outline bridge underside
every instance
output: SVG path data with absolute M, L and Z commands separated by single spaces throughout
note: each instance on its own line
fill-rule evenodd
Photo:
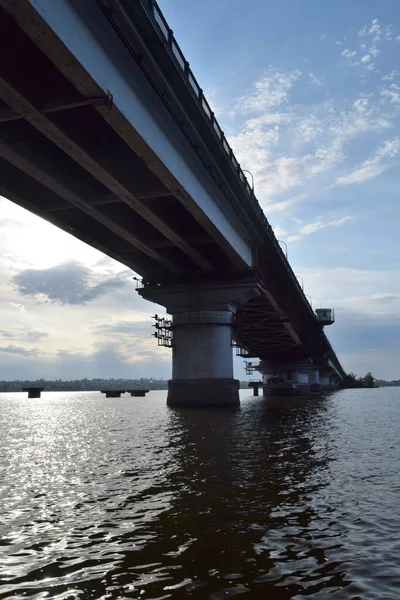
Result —
M 82 69 L 52 32 L 43 28 L 43 24 L 26 1 L 14 3 L 0 0 L 0 11 L 0 194 L 42 217 L 153 281 L 165 281 L 173 277 L 224 272 L 246 266 L 222 240 L 220 233 L 192 203 L 184 202 L 176 181 L 161 171 L 139 137 L 112 103 L 112 99 Z

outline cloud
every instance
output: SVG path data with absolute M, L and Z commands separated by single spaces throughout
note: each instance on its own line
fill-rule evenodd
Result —
M 357 51 L 346 48 L 341 52 L 341 56 L 347 60 L 347 64 L 352 67 L 360 66 L 360 62 L 354 58 L 357 56 Z
M 399 376 L 400 350 L 400 276 L 398 271 L 346 268 L 303 268 L 301 272 L 307 293 L 312 296 L 314 305 L 331 307 L 335 309 L 335 324 L 326 331 L 345 369 L 362 374 L 371 370 L 376 377 L 391 379 Z M 371 290 L 380 290 L 372 293 Z
M 264 205 L 264 211 L 267 216 L 276 213 L 280 213 L 285 212 L 289 209 L 296 205 L 300 203 L 307 198 L 307 194 L 299 194 L 299 195 L 292 197 L 280 202 Z
M 386 29 L 384 36 L 385 39 L 387 40 L 391 40 L 393 39 L 393 35 L 392 26 L 388 26 Z
M 33 299 L 39 302 L 46 302 L 75 305 L 83 305 L 94 300 L 112 290 L 120 289 L 128 285 L 127 270 L 107 278 L 102 275 L 97 274 L 92 270 L 77 262 L 72 261 L 45 269 L 26 269 L 12 277 L 12 282 L 20 295 Z
M 235 107 L 235 112 L 245 115 L 255 113 L 259 113 L 284 104 L 288 101 L 289 92 L 294 83 L 302 73 L 299 69 L 289 72 L 280 71 L 270 66 L 261 78 L 256 81 L 254 91 L 240 98 Z
M 379 41 L 383 34 L 383 26 L 376 17 L 370 25 L 365 25 L 357 34 L 362 37 L 368 36 L 372 36 L 373 41 Z
M 348 49 L 346 49 L 342 51 L 341 55 L 346 58 L 353 58 L 358 53 L 355 51 L 351 51 Z
M 382 77 L 382 80 L 387 81 L 392 81 L 398 74 L 396 70 L 394 70 Z
M 42 354 L 36 349 L 29 350 L 22 347 L 10 346 L 0 349 L 0 379 L 12 380 L 17 379 L 23 380 L 25 379 L 36 380 L 40 378 L 71 380 L 85 378 L 133 378 L 148 377 L 168 379 L 171 374 L 171 356 L 168 351 L 162 355 L 157 355 L 157 346 L 152 350 L 142 349 L 138 351 L 144 354 L 132 356 L 132 352 L 121 351 L 118 342 L 97 343 L 92 352 L 75 352 L 68 349 L 60 349 L 54 354 Z
M 375 46 L 371 46 L 369 50 L 369 55 L 375 58 L 380 54 L 380 50 Z
M 394 83 L 393 82 L 390 86 L 381 89 L 380 94 L 382 97 L 388 99 L 388 101 L 392 104 L 400 104 L 400 86 Z
M 306 115 L 298 124 L 297 131 L 298 136 L 302 142 L 309 142 L 322 135 L 324 132 L 321 122 L 316 115 Z
M 322 86 L 322 82 L 320 78 L 319 78 L 312 72 L 311 72 L 308 74 L 310 82 L 318 86 Z
M 28 341 L 39 341 L 49 336 L 48 332 L 32 330 L 34 331 L 27 331 L 26 334 Z
M 398 322 L 398 318 L 400 309 L 400 294 L 378 293 L 372 293 L 374 294 L 356 295 L 344 298 L 340 298 L 335 301 L 336 306 L 343 308 L 352 313 L 355 320 L 365 317 L 372 318 L 378 318 L 380 323 L 383 324 L 382 317 L 392 320 L 395 316 Z
M 120 320 L 109 323 L 104 323 L 90 326 L 90 330 L 95 334 L 114 337 L 115 336 L 130 336 L 139 334 L 147 331 L 149 335 L 153 331 L 151 327 L 153 323 L 149 316 L 149 318 L 143 321 L 136 321 Z
M 254 83 L 254 91 L 241 98 L 230 116 L 245 116 L 244 120 L 238 119 L 238 131 L 228 137 L 236 156 L 243 168 L 251 170 L 255 181 L 255 192 L 267 214 L 284 211 L 293 206 L 292 200 L 284 197 L 291 191 L 297 197 L 312 193 L 313 188 L 329 187 L 337 178 L 338 173 L 333 174 L 337 167 L 348 158 L 348 148 L 351 141 L 373 132 L 379 133 L 391 126 L 392 122 L 382 110 L 382 106 L 369 94 L 362 93 L 344 104 L 325 98 L 314 104 L 301 104 L 294 102 L 294 83 L 298 82 L 300 90 L 310 84 L 309 74 L 303 76 L 299 70 L 285 73 L 269 67 L 267 73 Z
M 24 305 L 18 303 L 12 302 L 8 302 L 9 305 L 17 310 L 21 312 L 26 312 Z
M 352 352 L 340 351 L 340 357 L 343 365 L 347 367 L 347 372 L 354 372 L 358 375 L 363 375 L 368 372 L 372 372 L 375 378 L 391 381 L 398 378 L 400 358 L 400 352 L 398 348 L 392 346 L 388 348 L 387 340 L 382 333 L 387 333 L 380 331 L 382 342 L 379 349 L 373 340 L 367 340 L 371 345 L 367 348 L 365 347 L 366 341 L 364 341 L 361 331 L 344 330 L 340 329 L 341 334 L 349 335 L 357 336 L 358 343 Z M 399 336 L 400 331 L 396 331 Z
M 9 339 L 14 339 L 19 336 L 18 335 L 12 332 L 11 332 L 4 330 L 0 330 L 0 337 L 1 337 Z
M 288 237 L 288 242 L 292 242 L 297 241 L 319 230 L 324 229 L 330 227 L 340 227 L 344 225 L 353 221 L 353 217 L 349 216 L 346 216 L 338 220 L 334 220 L 326 222 L 319 220 L 300 227 L 297 234 Z
M 382 270 L 347 268 L 342 267 L 330 268 L 324 267 L 322 268 L 303 268 L 301 274 L 304 280 L 306 289 L 317 302 L 341 307 L 352 312 L 353 319 L 386 315 L 392 319 L 396 317 L 397 322 L 400 323 L 400 306 L 392 304 L 400 301 L 400 274 L 394 270 Z M 375 293 L 371 290 L 380 290 Z
M 356 170 L 344 176 L 339 177 L 336 181 L 336 185 L 347 185 L 357 183 L 361 183 L 365 181 L 378 176 L 390 167 L 390 163 L 386 159 L 394 158 L 400 151 L 400 137 L 396 137 L 385 141 L 376 152 L 373 157 L 367 160 Z
M 0 353 L 7 354 L 15 354 L 25 356 L 37 356 L 43 353 L 38 349 L 37 348 L 29 349 L 22 347 L 11 345 L 6 346 L 0 347 Z
M 359 61 L 353 59 L 358 52 L 347 48 L 340 54 L 348 60 L 349 66 L 353 67 L 360 66 L 365 71 L 371 72 L 376 71 L 374 60 L 380 55 L 381 51 L 380 45 L 382 41 L 389 41 L 393 39 L 392 25 L 384 26 L 378 19 L 374 19 L 370 25 L 365 25 L 358 33 L 359 37 L 366 38 L 365 42 L 360 44 L 360 50 L 362 51 L 362 55 Z
M 274 233 L 277 238 L 286 237 L 288 235 L 286 230 L 284 230 L 278 223 L 278 225 L 274 227 Z
M 361 62 L 365 64 L 366 63 L 370 62 L 371 60 L 371 56 L 367 54 L 368 55 L 366 55 L 361 58 Z
M 7 330 L 3 329 L 0 330 L 0 338 L 2 337 L 7 339 L 20 340 L 24 341 L 33 342 L 39 341 L 49 336 L 48 332 L 37 330 L 28 326 L 25 327 L 13 328 Z
M 4 217 L 0 219 L 0 229 L 5 229 L 11 227 L 21 227 L 21 223 L 15 219 L 8 218 L 4 218 Z M 1 196 L 0 198 L 1 200 Z
M 270 115 L 265 115 L 266 118 L 252 119 L 248 121 L 244 124 L 243 129 L 238 135 L 229 137 L 230 143 L 234 146 L 236 155 L 240 161 L 241 157 L 245 157 L 246 163 L 251 165 L 263 163 L 269 160 L 272 148 L 278 144 L 279 140 L 279 132 L 280 130 L 278 125 L 271 126 L 273 122 Z M 279 119 L 283 116 L 279 114 Z M 272 116 L 277 118 L 277 115 Z
M 400 294 L 385 294 L 379 293 L 377 294 L 373 294 L 371 297 L 371 302 L 373 302 L 381 304 L 385 304 L 395 302 L 393 301 L 399 302 L 400 298 Z

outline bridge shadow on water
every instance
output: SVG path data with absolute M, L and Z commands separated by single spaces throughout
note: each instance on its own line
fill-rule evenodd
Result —
M 179 433 L 175 443 L 175 458 L 178 467 L 169 474 L 168 488 L 173 494 L 172 506 L 160 514 L 152 525 L 153 540 L 140 551 L 141 567 L 134 566 L 138 555 L 127 555 L 124 563 L 127 573 L 134 571 L 136 590 L 145 584 L 145 597 L 158 598 L 193 598 L 217 600 L 239 594 L 251 598 L 267 598 L 285 599 L 306 596 L 325 598 L 328 591 L 338 590 L 345 585 L 343 573 L 338 562 L 328 562 L 326 550 L 337 546 L 338 531 L 331 527 L 328 514 L 320 515 L 312 500 L 315 493 L 323 489 L 329 478 L 329 463 L 332 459 L 323 438 L 325 413 L 330 402 L 329 395 L 311 398 L 248 398 L 238 410 L 170 409 L 170 427 Z

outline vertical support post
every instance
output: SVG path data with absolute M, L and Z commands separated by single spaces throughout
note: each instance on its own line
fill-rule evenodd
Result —
M 206 310 L 173 314 L 172 323 L 173 334 L 172 379 L 169 383 L 169 390 L 167 403 L 172 406 L 217 404 L 224 405 L 239 405 L 239 382 L 233 378 L 233 357 L 231 341 L 232 337 L 232 314 L 231 310 L 217 311 Z
M 319 369 L 313 369 L 309 371 L 308 376 L 310 387 L 310 391 L 315 392 L 319 391 L 321 389 Z
M 320 375 L 320 380 L 321 386 L 325 389 L 330 388 L 329 375 L 325 374 L 322 375 Z

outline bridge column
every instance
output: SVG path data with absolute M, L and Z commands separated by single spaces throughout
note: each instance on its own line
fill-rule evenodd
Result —
M 172 405 L 199 405 L 208 404 L 239 405 L 239 381 L 233 379 L 232 331 L 233 311 L 227 308 L 226 310 L 205 310 L 185 312 L 172 314 L 173 339 L 172 374 L 172 379 L 169 383 L 169 390 L 167 404 Z
M 322 388 L 325 389 L 329 389 L 330 385 L 329 375 L 325 373 L 320 375 L 320 383 Z
M 319 391 L 321 387 L 320 384 L 320 378 L 319 369 L 317 368 L 315 369 L 311 369 L 308 374 L 308 379 L 310 387 L 310 391 Z
M 338 382 L 339 380 L 336 374 L 332 374 L 329 378 L 329 383 L 331 388 L 334 389 L 338 388 Z
M 233 376 L 232 326 L 236 307 L 245 302 L 250 298 L 261 293 L 258 284 L 253 281 L 240 281 L 238 282 L 217 282 L 184 286 L 180 285 L 165 287 L 146 287 L 138 290 L 142 297 L 166 307 L 168 313 L 172 315 L 172 379 L 168 383 L 168 393 L 167 404 L 171 406 L 239 406 L 239 382 Z

